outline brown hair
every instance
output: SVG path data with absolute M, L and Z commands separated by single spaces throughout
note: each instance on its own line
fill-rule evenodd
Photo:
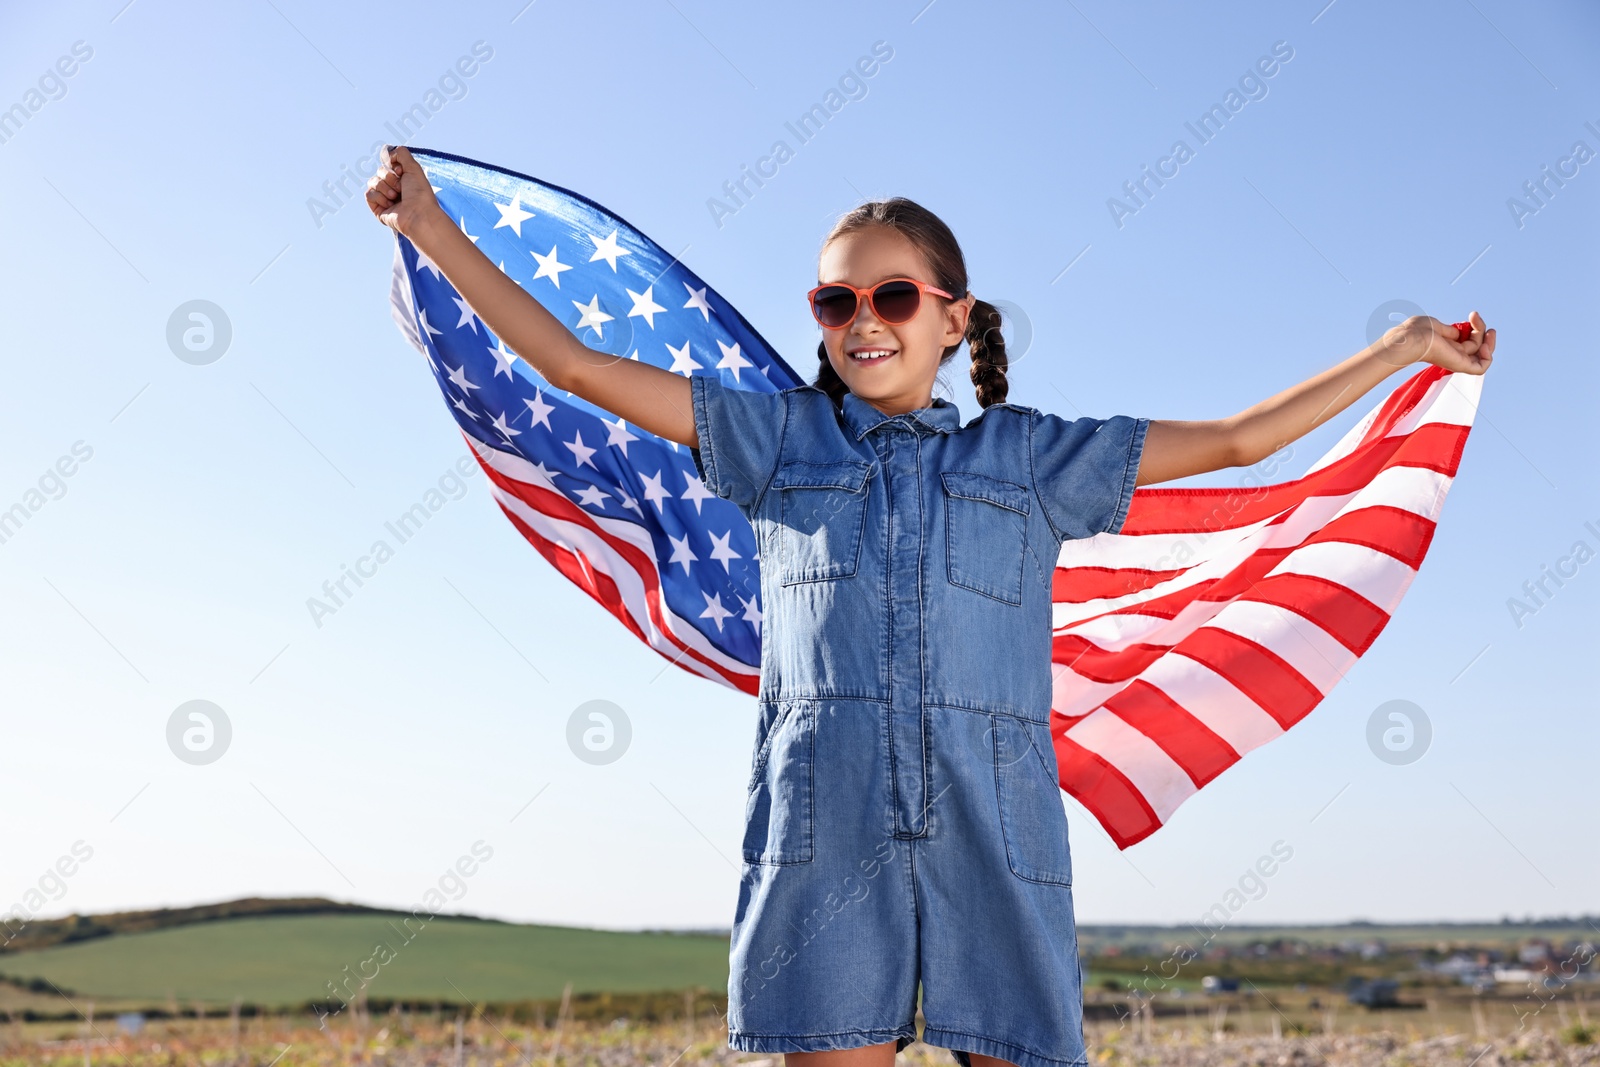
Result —
M 863 203 L 839 218 L 823 242 L 823 248 L 837 237 L 876 225 L 891 227 L 909 239 L 918 248 L 932 273 L 931 283 L 961 299 L 968 295 L 966 266 L 959 246 L 950 228 L 932 212 L 904 196 Z M 1007 358 L 999 310 L 985 301 L 975 299 L 969 316 L 965 339 L 972 357 L 971 377 L 981 407 L 1004 402 L 1008 393 Z M 819 342 L 820 369 L 813 385 L 826 392 L 837 406 L 848 389 L 829 361 L 825 343 Z M 940 360 L 941 368 L 960 347 L 960 342 L 944 350 Z

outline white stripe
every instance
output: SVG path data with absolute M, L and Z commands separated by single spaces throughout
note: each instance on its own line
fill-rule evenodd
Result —
M 1339 542 L 1332 542 L 1306 546 L 1285 557 L 1271 573 L 1290 573 L 1316 576 L 1338 584 L 1366 598 L 1387 614 L 1391 614 L 1416 574 L 1416 570 L 1394 557 L 1365 546 Z
M 587 565 L 609 576 L 617 585 L 625 609 L 645 634 L 651 647 L 667 653 L 681 665 L 706 677 L 729 684 L 708 666 L 686 657 L 679 658 L 680 647 L 667 639 L 649 613 L 645 584 L 638 571 L 603 538 L 590 529 L 539 511 L 498 486 L 492 486 L 497 501 L 551 541 L 581 557 Z M 680 642 L 735 675 L 750 678 L 758 677 L 759 673 L 713 646 L 700 631 L 670 608 L 662 597 L 661 608 L 670 633 Z
M 1303 677 L 1323 696 L 1330 692 L 1358 657 L 1347 649 L 1320 625 L 1292 611 L 1270 604 L 1240 599 L 1229 603 L 1208 626 L 1249 640 L 1277 656 Z
M 1390 506 L 1435 521 L 1452 480 L 1448 475 L 1423 468 L 1403 466 L 1383 469 L 1363 488 L 1347 494 L 1311 497 L 1286 513 L 1282 521 L 1270 526 L 1275 516 L 1237 529 L 1217 532 L 1204 541 L 1182 535 L 1113 536 L 1108 544 L 1086 550 L 1071 548 L 1079 542 L 1067 541 L 1057 566 L 1156 569 L 1171 569 L 1178 546 L 1189 540 L 1187 569 L 1144 590 L 1124 596 L 1097 599 L 1079 603 L 1058 601 L 1052 604 L 1052 627 L 1057 633 L 1071 629 L 1082 620 L 1142 603 L 1231 573 L 1261 549 L 1295 549 L 1337 517 L 1365 507 Z
M 1196 792 L 1196 787 L 1185 771 L 1153 741 L 1118 717 L 1102 708 L 1067 729 L 1064 736 L 1103 758 L 1127 778 L 1155 812 L 1158 820 L 1164 823 L 1181 803 Z
M 1143 680 L 1159 689 L 1220 737 L 1241 755 L 1279 736 L 1284 732 L 1276 720 L 1230 681 L 1205 664 L 1184 655 L 1168 655 L 1156 660 L 1142 675 Z
M 1482 384 L 1482 376 L 1453 371 L 1432 383 L 1414 408 L 1386 433 L 1386 437 L 1405 433 L 1424 423 L 1437 423 L 1472 427 Z M 1383 406 L 1381 401 L 1326 454 L 1306 470 L 1307 475 L 1350 455 Z

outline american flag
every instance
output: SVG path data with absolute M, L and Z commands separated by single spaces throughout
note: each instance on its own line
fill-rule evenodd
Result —
M 1156 831 L 1181 803 L 1252 749 L 1288 730 L 1321 701 L 1387 623 L 1426 553 L 1476 409 L 1482 378 L 1430 366 L 1406 380 L 1301 478 L 1281 484 L 1211 489 L 1138 489 L 1121 532 L 1067 542 L 1054 572 L 1053 731 L 1062 788 L 1084 805 L 1123 849 Z M 761 614 L 755 535 L 741 510 L 704 488 L 688 451 L 550 385 L 492 334 L 440 271 L 403 236 L 396 235 L 390 307 L 404 336 L 425 355 L 459 428 L 473 449 L 504 515 L 548 561 L 669 662 L 752 695 L 758 691 Z M 587 197 L 514 172 L 440 151 L 412 148 L 442 206 L 480 250 L 592 348 L 684 374 L 716 374 L 731 387 L 775 392 L 804 382 L 728 302 L 644 234 Z

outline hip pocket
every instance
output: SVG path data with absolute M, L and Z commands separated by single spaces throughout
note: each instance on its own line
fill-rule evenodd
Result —
M 1062 803 L 1058 771 L 1048 725 L 1008 715 L 990 715 L 996 782 L 1001 827 L 1010 868 L 1017 877 L 1032 881 L 1069 886 L 1073 883 L 1067 821 Z
M 947 471 L 942 473 L 946 523 L 947 575 L 950 583 L 1016 606 L 1021 604 L 1026 547 L 1026 525 L 1030 507 L 1029 490 L 1023 485 L 971 472 Z
M 773 487 L 779 493 L 779 576 L 782 585 L 855 576 L 864 534 L 867 499 L 867 483 L 873 466 L 865 461 L 846 460 L 823 462 L 793 460 L 784 463 L 775 474 Z
M 746 862 L 775 865 L 805 863 L 813 860 L 814 785 L 813 778 L 817 704 L 812 700 L 779 701 L 774 715 L 758 743 L 747 793 L 746 824 L 742 850 Z

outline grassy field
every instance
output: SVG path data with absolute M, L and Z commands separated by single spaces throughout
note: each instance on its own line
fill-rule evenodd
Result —
M 367 989 L 367 997 L 458 1002 L 500 1001 L 559 997 L 570 980 L 575 992 L 602 991 L 621 993 L 694 987 L 726 990 L 728 941 L 718 936 L 613 932 L 439 917 L 407 928 L 399 917 L 374 915 L 313 915 L 239 918 L 94 939 L 0 957 L 0 972 L 13 977 L 42 978 L 66 991 L 114 1002 L 229 1004 L 235 999 L 270 1008 L 331 999 L 328 983 L 349 982 L 341 998 L 351 997 L 362 975 L 375 975 Z

